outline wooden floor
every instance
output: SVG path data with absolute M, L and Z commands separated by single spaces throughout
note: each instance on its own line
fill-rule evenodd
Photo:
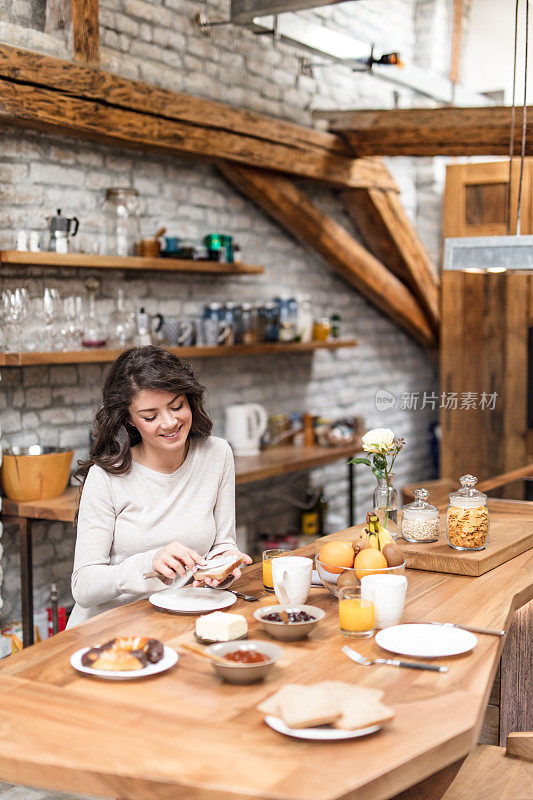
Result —
M 87 796 L 76 795 L 60 792 L 51 792 L 44 790 L 40 790 L 29 787 L 0 782 L 0 800 L 97 800 Z

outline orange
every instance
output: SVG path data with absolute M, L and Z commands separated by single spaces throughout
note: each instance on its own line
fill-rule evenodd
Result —
M 318 557 L 320 562 L 324 564 L 330 572 L 338 574 L 342 573 L 342 568 L 352 568 L 354 560 L 354 551 L 350 542 L 342 541 L 329 541 L 323 545 Z
M 359 552 L 355 558 L 354 565 L 356 572 L 356 576 L 360 581 L 365 575 L 374 574 L 385 572 L 388 565 L 385 556 L 379 550 L 372 548 L 365 548 Z

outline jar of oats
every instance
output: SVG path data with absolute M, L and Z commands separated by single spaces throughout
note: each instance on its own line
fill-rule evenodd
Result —
M 489 514 L 487 506 L 487 495 L 475 489 L 477 478 L 471 475 L 465 475 L 460 478 L 461 489 L 450 493 L 447 514 L 447 536 L 449 544 L 452 548 L 460 550 L 479 550 L 484 549 L 487 543 L 489 530 Z
M 427 543 L 437 541 L 439 537 L 439 512 L 437 508 L 430 504 L 427 500 L 429 493 L 425 488 L 419 488 L 414 490 L 415 501 L 403 507 L 401 526 L 401 535 L 406 541 L 419 543 L 422 542 Z

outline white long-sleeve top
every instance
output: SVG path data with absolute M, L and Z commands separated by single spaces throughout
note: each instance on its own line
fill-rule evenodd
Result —
M 80 502 L 72 584 L 72 593 L 76 604 L 70 617 L 68 627 L 78 624 L 103 611 L 140 598 L 167 587 L 160 579 L 144 579 L 143 574 L 152 570 L 152 560 L 157 550 L 176 540 L 208 558 L 236 547 L 235 526 L 235 480 L 233 454 L 228 443 L 216 436 L 200 441 L 192 438 L 185 461 L 171 474 L 160 473 L 135 462 L 127 474 L 111 475 L 95 464 L 90 468 L 85 481 Z

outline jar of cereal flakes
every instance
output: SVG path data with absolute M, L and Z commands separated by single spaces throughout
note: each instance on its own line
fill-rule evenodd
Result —
M 452 548 L 460 550 L 480 550 L 485 548 L 488 539 L 489 525 L 489 514 L 487 506 L 487 495 L 475 489 L 477 478 L 471 475 L 465 475 L 460 478 L 461 489 L 450 493 L 447 514 L 447 536 L 449 544 Z

